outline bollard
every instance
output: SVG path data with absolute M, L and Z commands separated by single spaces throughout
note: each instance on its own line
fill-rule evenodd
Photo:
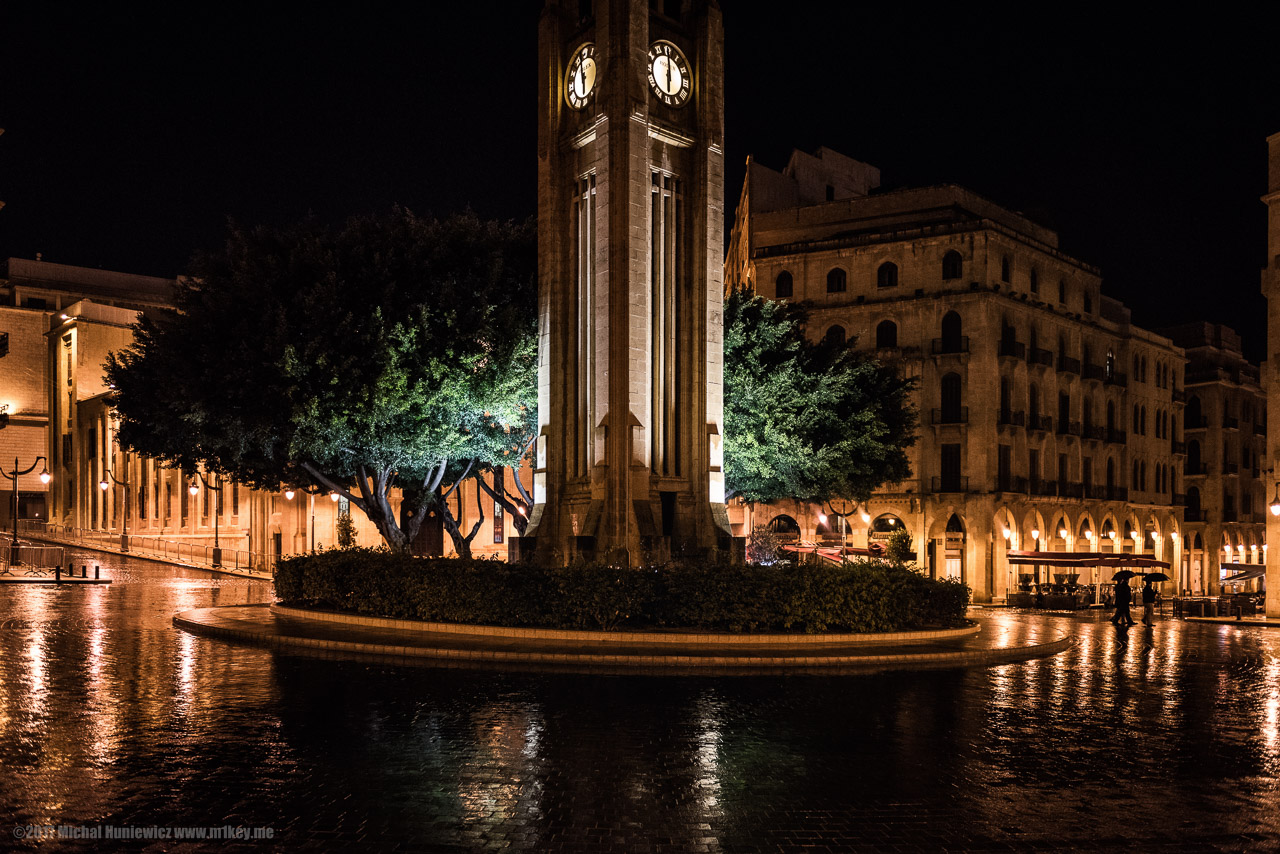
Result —
M 100 579 L 100 567 L 97 565 L 95 565 L 95 580 Z

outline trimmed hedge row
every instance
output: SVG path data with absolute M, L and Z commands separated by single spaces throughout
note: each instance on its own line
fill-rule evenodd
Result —
M 839 566 L 804 564 L 789 566 L 710 564 L 669 564 L 640 570 L 590 563 L 550 568 L 488 560 L 407 557 L 380 550 L 357 548 L 284 558 L 275 572 L 276 595 L 285 603 L 323 607 L 365 615 L 458 623 L 582 629 L 647 628 L 658 627 L 746 632 L 881 632 L 961 624 L 969 598 L 969 588 L 960 582 L 932 580 L 908 568 L 879 560 Z

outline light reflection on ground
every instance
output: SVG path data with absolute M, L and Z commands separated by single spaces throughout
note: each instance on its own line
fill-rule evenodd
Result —
M 1000 667 L 832 676 L 668 677 L 477 671 L 298 657 L 191 636 L 168 623 L 179 609 L 258 602 L 270 596 L 269 584 L 140 562 L 97 558 L 117 582 L 107 588 L 0 587 L 0 812 L 16 824 L 222 825 L 275 827 L 273 847 L 448 846 L 454 850 L 775 850 L 822 842 L 831 850 L 1262 850 L 1280 850 L 1280 631 L 1174 622 L 1119 633 L 1099 614 L 1043 616 L 999 611 L 983 618 L 992 638 L 1068 628 L 1078 642 L 1059 656 Z

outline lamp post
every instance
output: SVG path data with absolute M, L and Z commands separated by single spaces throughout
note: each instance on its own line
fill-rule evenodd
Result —
M 1280 481 L 1276 481 L 1276 485 L 1275 496 L 1269 506 L 1270 511 L 1273 516 L 1280 516 Z
M 121 546 L 121 551 L 129 551 L 127 527 L 129 508 L 128 461 L 126 456 L 125 469 L 125 476 L 123 481 L 116 478 L 109 468 L 104 469 L 105 478 L 98 483 L 100 488 L 105 494 L 110 488 L 112 483 L 121 486 L 123 490 L 123 500 Z
M 315 520 L 314 501 L 317 490 L 311 486 L 304 489 L 309 494 L 310 531 L 310 552 L 315 553 Z M 292 501 L 296 493 L 295 489 L 289 488 L 284 493 L 287 500 Z
M 828 500 L 828 508 L 831 514 L 839 518 L 841 535 L 841 560 L 845 560 L 846 552 L 848 525 L 847 519 L 857 511 L 858 506 L 857 502 L 843 499 Z
M 215 478 L 219 481 L 219 485 L 210 484 L 203 474 L 197 469 L 194 475 L 206 488 L 214 493 L 214 524 L 215 542 L 212 557 L 212 565 L 216 567 L 221 566 L 221 553 L 219 537 L 219 518 L 221 510 L 221 495 L 223 487 L 220 483 L 220 478 Z M 189 487 L 189 493 L 194 497 L 200 491 L 193 478 Z
M 13 483 L 12 496 L 13 530 L 13 538 L 11 546 L 11 563 L 17 564 L 18 560 L 18 478 L 32 472 L 42 462 L 46 461 L 46 457 L 40 454 L 28 468 L 19 470 L 19 459 L 15 457 L 13 468 L 11 472 L 0 471 L 3 475 Z M 52 478 L 45 465 L 38 476 L 42 483 L 47 485 Z

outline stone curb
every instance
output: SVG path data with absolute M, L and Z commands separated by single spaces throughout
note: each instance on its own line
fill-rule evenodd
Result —
M 1048 642 L 1017 647 L 951 651 L 856 654 L 823 653 L 816 649 L 812 655 L 787 655 L 717 654 L 713 655 L 667 654 L 623 654 L 592 652 L 557 652 L 534 649 L 517 650 L 493 647 L 468 649 L 360 642 L 314 637 L 284 635 L 270 629 L 254 630 L 216 624 L 218 607 L 184 612 L 173 617 L 174 626 L 195 634 L 274 648 L 358 654 L 407 659 L 429 659 L 464 664 L 548 665 L 650 669 L 719 669 L 763 671 L 840 668 L 877 669 L 953 666 L 1006 663 L 1056 654 L 1070 647 L 1075 639 L 1067 634 Z M 229 609 L 262 606 L 224 606 Z
M 323 610 L 302 608 L 271 604 L 270 609 L 273 614 L 288 619 L 313 620 L 360 627 L 392 629 L 405 632 L 450 634 L 462 637 L 573 641 L 595 644 L 727 646 L 875 646 L 920 644 L 963 638 L 978 634 L 982 628 L 976 624 L 959 628 L 889 633 L 793 634 L 745 634 L 702 632 L 641 632 L 566 630 L 459 624 L 373 617 Z
M 1266 628 L 1280 628 L 1280 620 L 1270 620 L 1253 618 L 1237 619 L 1233 617 L 1193 617 L 1181 618 L 1188 622 L 1241 626 L 1250 626 Z

